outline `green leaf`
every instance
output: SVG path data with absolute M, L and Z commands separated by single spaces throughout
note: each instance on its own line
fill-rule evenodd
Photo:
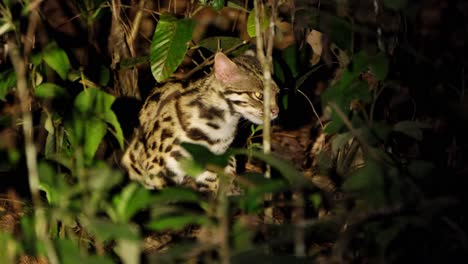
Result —
M 96 116 L 111 126 L 113 130 L 110 130 L 119 143 L 120 147 L 123 148 L 123 143 L 124 139 L 123 132 L 119 123 L 117 117 L 111 108 L 114 101 L 115 101 L 115 97 L 100 90 L 95 88 L 90 88 L 83 91 L 76 97 L 74 104 L 76 109 L 85 114 L 92 116 Z
M 353 28 L 352 24 L 343 18 L 336 16 L 330 16 L 329 22 L 329 29 L 324 29 L 320 31 L 327 32 L 331 30 L 330 34 L 332 42 L 336 43 L 337 46 L 344 50 L 351 50 L 353 43 Z
M 385 7 L 396 10 L 403 9 L 407 4 L 407 0 L 384 0 L 383 2 L 385 6 Z
M 114 170 L 109 167 L 105 162 L 99 160 L 94 166 L 87 170 L 88 178 L 87 182 L 88 186 L 91 191 L 104 193 L 108 190 L 112 189 L 114 187 L 119 183 L 120 183 L 123 177 L 121 170 Z
M 364 167 L 360 168 L 357 172 L 346 180 L 343 186 L 346 191 L 357 193 L 371 205 L 376 206 L 381 206 L 386 200 L 385 191 L 385 187 L 384 174 L 383 167 L 378 163 L 372 160 L 368 160 Z
M 307 181 L 301 172 L 300 172 L 289 162 L 282 159 L 278 157 L 273 154 L 266 154 L 261 151 L 250 149 L 231 149 L 227 152 L 232 155 L 245 155 L 254 157 L 259 159 L 271 165 L 275 169 L 279 171 L 281 175 L 289 181 L 291 185 L 296 186 L 302 186 L 306 185 Z
M 152 41 L 150 51 L 150 58 L 151 70 L 154 77 L 159 83 L 165 80 L 175 71 L 182 61 L 187 50 L 189 42 L 192 38 L 192 34 L 195 24 L 194 20 L 186 19 L 177 20 L 174 16 L 167 14 L 162 14 L 156 28 Z
M 282 97 L 282 104 L 284 109 L 287 110 L 289 105 L 289 96 L 290 95 L 286 94 Z
M 212 0 L 211 5 L 214 8 L 212 9 L 218 10 L 222 9 L 224 7 L 225 1 L 226 0 Z
M 153 201 L 154 203 L 163 204 L 167 204 L 179 202 L 196 202 L 200 201 L 200 197 L 198 193 L 190 189 L 177 187 L 170 187 L 172 188 L 167 188 L 163 189 L 155 196 Z
M 252 9 L 249 14 L 248 16 L 247 25 L 247 32 L 250 37 L 255 37 L 256 35 L 256 27 L 255 22 L 256 10 L 254 9 Z M 265 32 L 269 25 L 270 19 L 270 15 L 267 13 L 260 22 L 260 30 L 261 32 Z
M 387 123 L 383 122 L 375 122 L 372 126 L 372 131 L 376 134 L 378 138 L 385 141 L 388 137 L 392 129 Z
M 139 234 L 138 229 L 134 226 L 128 223 L 114 223 L 106 219 L 92 219 L 88 221 L 84 220 L 83 221 L 86 225 L 87 229 L 92 233 L 98 238 L 103 241 L 108 241 L 111 239 L 122 239 L 135 240 L 139 239 Z
M 100 71 L 99 79 L 99 83 L 101 86 L 105 86 L 109 83 L 110 77 L 110 72 L 108 68 L 102 65 L 101 64 Z
M 295 78 L 298 76 L 299 72 L 297 58 L 298 60 L 298 49 L 297 45 L 293 44 L 282 50 L 281 55 L 287 65 L 293 76 Z
M 64 80 L 66 80 L 68 72 L 69 72 L 70 68 L 70 63 L 67 55 L 64 50 L 58 47 L 56 43 L 52 43 L 45 47 L 43 51 L 43 58 L 48 65 Z
M 188 151 L 192 157 L 193 160 L 202 167 L 205 168 L 207 164 L 211 164 L 216 165 L 220 167 L 224 167 L 228 164 L 230 155 L 227 154 L 217 155 L 213 153 L 207 148 L 204 146 L 196 144 L 188 143 L 182 143 L 181 145 L 184 149 Z
M 53 83 L 41 83 L 35 90 L 35 94 L 37 97 L 44 98 L 51 98 L 59 96 L 66 95 L 67 94 L 66 89 Z
M 396 123 L 393 127 L 393 131 L 401 132 L 402 133 L 419 141 L 422 140 L 423 136 L 421 128 L 427 128 L 427 125 L 423 123 L 414 121 L 402 121 L 398 123 Z
M 387 77 L 389 68 L 389 61 L 387 57 L 384 53 L 379 53 L 376 57 L 372 58 L 371 62 L 369 66 L 369 67 L 371 71 L 375 76 L 378 80 L 383 80 Z
M 187 214 L 185 215 L 167 216 L 157 220 L 152 221 L 146 226 L 149 228 L 156 231 L 169 230 L 177 231 L 182 229 L 189 225 L 193 224 L 206 225 L 213 223 L 207 216 L 203 215 L 189 215 Z
M 132 182 L 123 189 L 122 192 L 114 196 L 112 200 L 112 204 L 114 205 L 116 214 L 114 221 L 122 222 L 126 222 L 132 218 L 137 212 L 143 209 L 154 202 L 154 198 L 151 194 L 150 191 L 144 188 L 140 185 L 138 183 Z
M 92 160 L 99 146 L 107 131 L 107 124 L 101 120 L 96 118 L 92 118 L 85 120 L 83 120 L 85 124 L 84 127 L 86 135 L 84 143 L 84 156 L 86 160 Z
M 113 249 L 122 260 L 122 263 L 129 264 L 136 264 L 141 263 L 140 261 L 141 247 L 141 242 L 136 240 L 121 239 L 117 239 L 116 243 L 116 247 Z
M 6 230 L 1 230 L 0 233 L 0 248 L 2 248 L 2 252 L 0 254 L 0 263 L 18 263 L 17 258 L 19 252 L 20 254 L 21 249 L 21 245 L 14 239 L 13 235 L 9 233 L 8 234 Z
M 309 196 L 309 199 L 312 203 L 315 209 L 318 210 L 322 204 L 322 196 L 318 193 L 314 193 Z
M 243 43 L 243 42 L 244 41 L 239 38 L 235 37 L 211 37 L 203 39 L 197 44 L 201 47 L 203 47 L 209 50 L 214 53 L 218 51 L 218 47 L 224 51 L 225 51 L 235 46 L 237 46 Z
M 0 100 L 5 100 L 5 97 L 8 93 L 12 87 L 15 87 L 17 79 L 16 76 L 16 72 L 12 69 L 10 69 L 0 73 Z
M 60 240 L 56 240 L 59 256 L 60 263 L 75 264 L 84 264 L 82 263 L 91 264 L 110 264 L 114 263 L 109 257 L 105 256 L 92 256 L 94 255 L 88 256 L 83 254 L 80 245 L 70 240 L 62 239 L 58 239 Z

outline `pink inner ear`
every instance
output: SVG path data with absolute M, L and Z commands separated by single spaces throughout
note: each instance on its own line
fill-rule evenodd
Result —
M 226 83 L 227 82 L 232 82 L 239 73 L 236 64 L 230 60 L 227 56 L 220 52 L 219 52 L 215 54 L 214 65 L 214 70 L 216 78 L 221 81 Z

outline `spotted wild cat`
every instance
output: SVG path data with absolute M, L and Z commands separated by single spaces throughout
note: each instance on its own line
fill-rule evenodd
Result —
M 221 53 L 216 53 L 214 60 L 213 72 L 206 76 L 190 84 L 184 88 L 182 84 L 177 82 L 169 82 L 159 88 L 155 88 L 145 102 L 139 114 L 140 125 L 122 158 L 122 164 L 128 172 L 131 179 L 141 182 L 145 187 L 152 189 L 160 189 L 170 183 L 181 184 L 186 176 L 179 162 L 184 157 L 189 155 L 179 144 L 183 142 L 187 142 L 204 145 L 214 153 L 220 154 L 225 152 L 233 140 L 236 132 L 237 125 L 241 117 L 245 118 L 256 124 L 261 124 L 263 120 L 263 93 L 264 85 L 263 76 L 260 64 L 254 56 L 243 55 L 232 60 Z M 205 171 L 196 177 L 196 182 L 200 189 L 206 188 L 210 191 L 217 191 L 217 179 L 216 174 L 210 171 Z M 272 82 L 271 113 L 272 119 L 277 117 L 279 109 L 275 100 L 279 90 L 276 84 Z M 226 172 L 234 173 L 235 164 L 231 164 L 226 167 Z

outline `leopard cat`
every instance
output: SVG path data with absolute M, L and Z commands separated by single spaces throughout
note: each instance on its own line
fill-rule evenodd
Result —
M 215 55 L 213 70 L 210 74 L 186 86 L 179 82 L 168 82 L 161 87 L 154 89 L 146 100 L 139 114 L 140 127 L 135 130 L 134 136 L 122 158 L 122 165 L 128 172 L 131 179 L 139 182 L 149 189 L 160 189 L 173 184 L 182 184 L 187 176 L 180 163 L 181 159 L 190 156 L 180 145 L 183 141 L 203 145 L 216 154 L 221 154 L 225 152 L 235 137 L 238 122 L 242 117 L 256 124 L 263 124 L 263 98 L 264 80 L 260 63 L 254 56 L 246 55 L 231 59 L 219 52 Z M 210 171 L 204 171 L 195 178 L 197 189 L 217 192 L 218 182 L 216 174 Z M 279 109 L 275 99 L 280 89 L 273 81 L 271 87 L 271 119 L 278 117 Z M 224 169 L 228 173 L 235 174 L 235 159 Z

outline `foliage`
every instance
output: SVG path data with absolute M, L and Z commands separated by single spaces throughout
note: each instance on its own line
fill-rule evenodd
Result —
M 217 195 L 199 193 L 186 186 L 169 187 L 158 191 L 145 189 L 135 182 L 129 182 L 118 164 L 118 156 L 125 147 L 128 128 L 117 107 L 125 92 L 113 89 L 127 69 L 151 76 L 158 83 L 174 78 L 187 79 L 193 72 L 184 72 L 188 66 L 203 71 L 219 49 L 235 57 L 254 44 L 256 9 L 232 0 L 199 1 L 194 7 L 182 0 L 159 13 L 150 44 L 145 48 L 146 39 L 132 38 L 130 32 L 121 32 L 127 51 L 108 55 L 121 43 L 107 43 L 110 23 L 123 23 L 128 31 L 139 30 L 141 15 L 151 7 L 134 9 L 124 1 L 82 1 L 70 3 L 78 13 L 67 25 L 77 19 L 82 27 L 77 31 L 88 33 L 85 48 L 89 61 L 83 63 L 81 50 L 62 41 L 72 30 L 66 27 L 60 32 L 42 16 L 35 20 L 36 10 L 45 11 L 34 1 L 3 1 L 0 5 L 0 33 L 7 46 L 14 43 L 21 48 L 21 60 L 28 63 L 25 76 L 13 66 L 12 56 L 0 56 L 0 176 L 17 179 L 23 189 L 31 179 L 19 179 L 31 163 L 26 158 L 21 130 L 24 114 L 18 110 L 18 87 L 21 80 L 26 80 L 30 98 L 27 104 L 34 121 L 41 205 L 29 199 L 31 190 L 19 194 L 25 205 L 0 210 L 0 251 L 0 263 L 11 263 L 29 256 L 46 256 L 52 264 L 55 256 L 58 263 L 138 263 L 143 259 L 147 262 L 265 262 L 394 263 L 410 260 L 432 263 L 467 257 L 467 218 L 462 206 L 465 199 L 466 167 L 463 159 L 466 143 L 462 133 L 454 128 L 459 119 L 466 121 L 463 62 L 456 60 L 458 49 L 449 50 L 435 60 L 429 50 L 416 50 L 419 34 L 398 40 L 398 35 L 409 34 L 400 24 L 428 18 L 418 16 L 415 10 L 426 9 L 408 1 L 376 1 L 380 6 L 370 8 L 346 1 L 329 1 L 322 6 L 299 1 L 293 5 L 283 3 L 274 10 L 267 4 L 260 29 L 266 31 L 272 17 L 276 18 L 277 46 L 286 41 L 288 34 L 296 37 L 294 43 L 274 50 L 274 78 L 281 88 L 282 110 L 280 124 L 290 130 L 300 126 L 313 127 L 306 132 L 309 146 L 303 148 L 307 157 L 300 166 L 286 160 L 292 157 L 261 153 L 257 139 L 261 126 L 251 127 L 247 148 L 232 148 L 224 154 L 216 155 L 200 145 L 183 144 L 193 158 L 184 162 L 187 173 L 192 176 L 207 168 L 220 174 L 221 189 Z M 199 28 L 209 14 L 216 13 L 215 25 L 222 24 L 226 7 L 244 15 L 240 37 L 232 32 L 205 32 Z M 259 165 L 260 169 L 241 173 L 233 179 L 222 170 L 232 156 Z M 313 29 L 325 35 L 319 50 L 301 33 L 309 33 Z M 227 195 L 227 187 L 232 181 L 241 187 L 241 195 Z M 319 140 L 309 136 L 318 131 L 324 135 L 325 142 L 316 153 L 314 147 Z M 261 173 L 263 164 L 271 165 L 273 177 L 267 180 Z M 313 90 L 319 77 L 325 79 L 325 91 Z M 9 216 L 17 222 L 11 230 L 1 225 Z M 41 215 L 32 212 L 43 212 L 47 226 L 38 226 Z M 275 219 L 269 219 L 265 208 L 273 208 Z M 414 28 L 435 37 L 433 29 Z M 39 229 L 46 230 L 48 241 L 41 240 Z M 177 10 L 177 3 L 188 4 L 183 12 Z M 455 72 L 463 77 L 458 83 L 453 81 Z M 449 65 L 451 70 L 443 71 L 439 64 Z M 154 23 L 154 12 L 145 16 Z M 143 87 L 147 76 L 138 76 Z M 110 63 L 121 55 L 118 66 Z M 130 104 L 124 104 L 124 112 L 130 112 Z M 284 31 L 284 23 L 291 27 L 290 32 Z M 10 195 L 5 201 L 21 199 Z M 186 65 L 187 58 L 192 59 L 193 65 Z M 450 5 L 444 12 L 455 12 Z M 317 178 L 327 179 L 325 186 Z

